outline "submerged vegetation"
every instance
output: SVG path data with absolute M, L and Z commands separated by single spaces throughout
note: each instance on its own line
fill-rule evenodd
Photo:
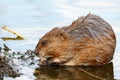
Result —
M 20 67 L 19 69 L 18 66 L 22 66 L 20 65 L 25 66 L 29 66 L 37 64 L 37 60 L 35 54 L 34 56 L 34 51 L 30 50 L 26 50 L 26 52 L 15 52 L 13 51 L 4 44 L 4 47 L 0 47 L 0 80 L 4 78 L 2 77 L 13 77 L 13 78 L 18 77 L 23 74 L 19 71 Z

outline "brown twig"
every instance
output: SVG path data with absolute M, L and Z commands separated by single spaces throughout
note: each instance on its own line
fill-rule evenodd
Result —
M 22 39 L 24 39 L 24 37 L 20 34 L 19 34 L 16 32 L 12 30 L 5 26 L 3 26 L 2 29 L 6 30 L 12 33 L 18 37 Z

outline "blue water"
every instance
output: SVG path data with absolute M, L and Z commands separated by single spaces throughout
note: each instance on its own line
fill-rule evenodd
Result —
M 60 0 L 18 0 L 0 0 L 0 37 L 16 37 L 16 36 L 6 31 L 1 29 L 1 27 L 6 26 L 21 34 L 25 37 L 25 40 L 17 41 L 2 41 L 4 40 L 0 39 L 0 47 L 4 43 L 9 46 L 12 50 L 19 51 L 23 51 L 27 49 L 34 49 L 39 39 L 42 36 L 47 32 L 53 28 L 56 27 L 61 27 L 66 25 L 70 25 L 72 21 L 76 19 L 81 16 L 88 14 L 90 12 L 94 14 L 98 15 L 105 19 L 106 21 L 110 23 L 115 32 L 117 39 L 117 44 L 115 53 L 113 61 L 114 65 L 114 76 L 116 79 L 120 79 L 120 73 L 119 75 L 120 69 L 120 62 L 118 62 L 120 59 L 119 60 L 120 54 L 120 26 L 119 28 L 120 22 L 120 0 L 110 0 L 108 1 L 102 0 Z

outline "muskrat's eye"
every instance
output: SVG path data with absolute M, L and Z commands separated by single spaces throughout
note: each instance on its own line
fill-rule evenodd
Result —
M 60 32 L 60 36 L 63 36 L 65 34 L 61 33 Z
M 48 40 L 43 40 L 42 42 L 41 40 L 41 45 L 44 46 L 48 43 Z

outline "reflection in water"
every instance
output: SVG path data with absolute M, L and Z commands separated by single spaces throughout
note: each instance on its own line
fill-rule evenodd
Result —
M 4 37 L 0 38 L 5 41 L 10 40 L 24 40 L 24 39 L 18 36 L 15 38 Z
M 36 69 L 35 72 L 35 74 L 34 75 L 38 78 L 35 80 L 114 80 L 113 71 L 113 64 L 111 63 L 106 65 L 101 66 L 97 66 L 81 67 L 55 67 L 45 66 L 41 66 L 41 67 Z

